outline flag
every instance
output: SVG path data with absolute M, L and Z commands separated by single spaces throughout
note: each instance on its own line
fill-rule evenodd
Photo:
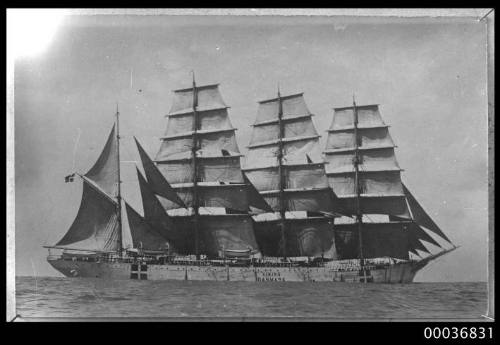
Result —
M 75 173 L 65 176 L 65 183 L 71 182 L 75 181 L 74 180 Z
M 307 162 L 308 163 L 310 164 L 313 163 L 313 162 L 309 156 L 310 155 L 306 154 Z

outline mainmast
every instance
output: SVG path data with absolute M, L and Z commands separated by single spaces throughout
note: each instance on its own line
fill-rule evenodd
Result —
M 283 166 L 283 137 L 285 136 L 283 123 L 282 119 L 283 115 L 283 108 L 279 85 L 278 86 L 278 101 L 279 105 L 278 110 L 278 120 L 279 132 L 278 153 L 277 157 L 278 161 L 279 187 L 279 207 L 280 217 L 281 237 L 281 241 L 283 248 L 282 252 L 285 260 L 287 256 L 286 249 L 286 238 L 285 234 L 286 228 L 286 215 L 284 195 L 284 190 L 286 187 L 286 179 L 283 175 L 284 171 Z
M 362 238 L 362 216 L 360 200 L 361 196 L 361 187 L 359 181 L 359 166 L 360 162 L 359 147 L 358 122 L 358 112 L 353 94 L 354 133 L 354 152 L 355 152 L 353 161 L 354 165 L 355 173 L 355 179 L 356 205 L 356 220 L 358 231 L 359 251 L 358 255 L 360 260 L 361 267 L 364 263 L 363 251 Z
M 198 260 L 199 258 L 199 203 L 197 183 L 198 178 L 197 165 L 197 158 L 198 142 L 197 133 L 199 126 L 199 120 L 197 114 L 197 92 L 196 88 L 195 75 L 193 70 L 193 79 L 192 83 L 193 91 L 193 104 L 192 108 L 193 112 L 193 129 L 192 127 L 193 135 L 192 155 L 193 163 L 193 202 L 192 204 L 194 212 L 194 219 L 195 249 L 195 253 Z
M 275 217 L 256 215 L 256 235 L 264 255 L 283 258 L 302 256 L 320 256 L 328 247 L 328 255 L 334 256 L 333 240 L 331 230 L 331 219 L 323 216 L 310 216 L 312 212 L 317 213 L 330 212 L 334 209 L 333 200 L 325 171 L 324 162 L 320 162 L 321 156 L 319 149 L 319 136 L 312 120 L 313 115 L 308 108 L 302 93 L 282 95 L 278 86 L 278 96 L 258 102 L 257 114 L 248 148 L 246 175 L 270 206 Z M 305 216 L 301 214 L 296 212 L 306 212 Z M 289 211 L 293 217 L 288 217 Z
M 118 241 L 120 256 L 123 248 L 123 233 L 122 229 L 121 206 L 121 186 L 120 163 L 120 147 L 119 142 L 120 144 L 119 125 L 119 114 L 118 105 L 117 103 L 116 114 L 116 128 L 117 150 L 117 206 L 117 210 L 118 232 Z

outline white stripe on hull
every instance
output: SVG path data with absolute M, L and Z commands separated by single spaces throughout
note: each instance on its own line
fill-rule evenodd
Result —
M 56 270 L 69 277 L 81 277 L 111 279 L 165 280 L 229 281 L 260 281 L 315 282 L 364 282 L 364 276 L 359 270 L 341 271 L 326 267 L 258 267 L 210 266 L 189 266 L 166 264 L 142 264 L 75 261 L 58 259 L 48 261 Z M 366 271 L 366 282 L 381 283 L 411 283 L 415 275 L 423 266 L 410 262 L 404 262 L 383 267 L 379 267 Z

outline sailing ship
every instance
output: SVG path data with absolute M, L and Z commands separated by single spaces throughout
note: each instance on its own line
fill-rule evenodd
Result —
M 260 101 L 243 170 L 235 132 L 229 117 L 229 108 L 223 100 L 218 84 L 197 85 L 193 76 L 192 87 L 175 90 L 166 131 L 155 159 L 151 158 L 134 137 L 144 174 L 136 168 L 144 214 L 140 214 L 121 196 L 119 113 L 102 152 L 93 167 L 81 177 L 83 184 L 82 201 L 76 218 L 62 239 L 49 249 L 48 262 L 65 276 L 113 279 L 169 280 L 277 281 L 409 283 L 426 264 L 456 248 L 426 212 L 402 182 L 394 151 L 395 146 L 376 105 L 335 108 L 325 150 L 321 152 L 318 135 L 302 93 L 282 96 L 279 90 L 276 97 Z M 124 247 L 122 212 L 123 204 L 132 244 Z M 426 232 L 432 232 L 453 246 L 447 250 Z M 442 249 L 433 255 L 422 240 Z

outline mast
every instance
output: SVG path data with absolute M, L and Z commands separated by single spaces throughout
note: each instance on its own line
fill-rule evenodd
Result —
M 331 213 L 334 208 L 333 200 L 325 171 L 324 162 L 320 162 L 319 136 L 312 120 L 313 115 L 308 108 L 302 93 L 282 95 L 278 86 L 278 95 L 258 102 L 257 114 L 248 148 L 246 174 L 256 189 L 270 206 L 275 217 L 271 221 L 270 217 L 257 215 L 255 219 L 256 235 L 262 247 L 263 255 L 287 259 L 296 256 L 321 256 L 323 242 L 328 242 L 324 246 L 331 250 L 329 254 L 334 254 L 333 242 L 330 229 L 331 219 L 318 215 L 323 212 Z M 312 212 L 319 216 L 306 214 L 305 218 L 295 212 Z M 292 218 L 288 217 L 288 212 L 292 212 Z
M 286 260 L 287 255 L 286 250 L 286 238 L 285 234 L 286 222 L 286 212 L 284 202 L 284 192 L 286 180 L 283 175 L 284 171 L 283 166 L 283 146 L 284 128 L 282 119 L 283 115 L 283 109 L 281 96 L 279 86 L 278 84 L 278 104 L 279 102 L 278 119 L 279 132 L 278 153 L 277 157 L 278 159 L 279 189 L 279 206 L 280 218 L 281 236 L 281 240 L 283 247 L 283 256 Z
M 360 200 L 361 196 L 361 187 L 359 181 L 359 166 L 360 162 L 359 149 L 358 122 L 358 114 L 356 105 L 355 100 L 353 94 L 354 133 L 355 154 L 354 157 L 355 180 L 356 202 L 356 221 L 358 230 L 359 252 L 359 257 L 361 266 L 365 265 L 364 264 L 363 252 L 362 239 L 362 217 Z
M 418 254 L 417 250 L 430 253 L 420 241 L 442 247 L 425 232 L 430 231 L 448 241 L 446 236 L 425 212 L 401 181 L 401 169 L 395 156 L 395 146 L 388 128 L 381 116 L 378 104 L 357 105 L 354 96 L 351 106 L 335 108 L 324 153 L 328 165 L 327 174 L 330 185 L 336 194 L 344 212 L 353 216 L 355 221 L 351 223 L 340 223 L 336 225 L 336 247 L 342 259 L 359 259 L 364 274 L 367 259 L 381 257 L 391 257 L 405 260 L 409 259 L 409 252 Z M 363 223 L 362 214 L 384 215 L 389 217 L 388 221 Z
M 198 140 L 197 135 L 197 131 L 199 127 L 199 120 L 197 114 L 197 94 L 194 70 L 193 73 L 193 81 L 192 79 L 193 95 L 193 136 L 192 154 L 193 164 L 193 201 L 194 219 L 195 241 L 195 250 L 196 258 L 199 259 L 199 206 L 197 182 L 198 177 L 197 160 Z
M 123 246 L 123 233 L 122 229 L 121 206 L 121 186 L 120 163 L 120 150 L 119 145 L 120 141 L 119 130 L 119 115 L 118 104 L 117 103 L 116 114 L 116 128 L 117 150 L 117 171 L 118 177 L 117 186 L 117 210 L 118 232 L 118 237 L 119 251 L 121 256 Z
M 249 199 L 246 186 L 241 170 L 239 149 L 236 141 L 235 132 L 228 115 L 228 107 L 223 100 L 219 90 L 219 84 L 198 85 L 193 77 L 192 85 L 187 88 L 173 90 L 174 98 L 168 116 L 168 122 L 165 134 L 161 139 L 162 143 L 155 159 L 159 170 L 179 197 L 166 196 L 161 200 L 162 206 L 166 211 L 187 207 L 193 211 L 177 213 L 171 217 L 175 219 L 179 242 L 176 249 L 180 253 L 190 255 L 217 257 L 220 253 L 222 242 L 226 249 L 242 250 L 249 246 L 257 252 L 258 248 L 253 231 L 253 225 L 249 213 Z M 209 208 L 226 209 L 225 214 L 203 214 L 200 209 L 204 207 Z M 205 235 L 209 236 L 205 242 Z

